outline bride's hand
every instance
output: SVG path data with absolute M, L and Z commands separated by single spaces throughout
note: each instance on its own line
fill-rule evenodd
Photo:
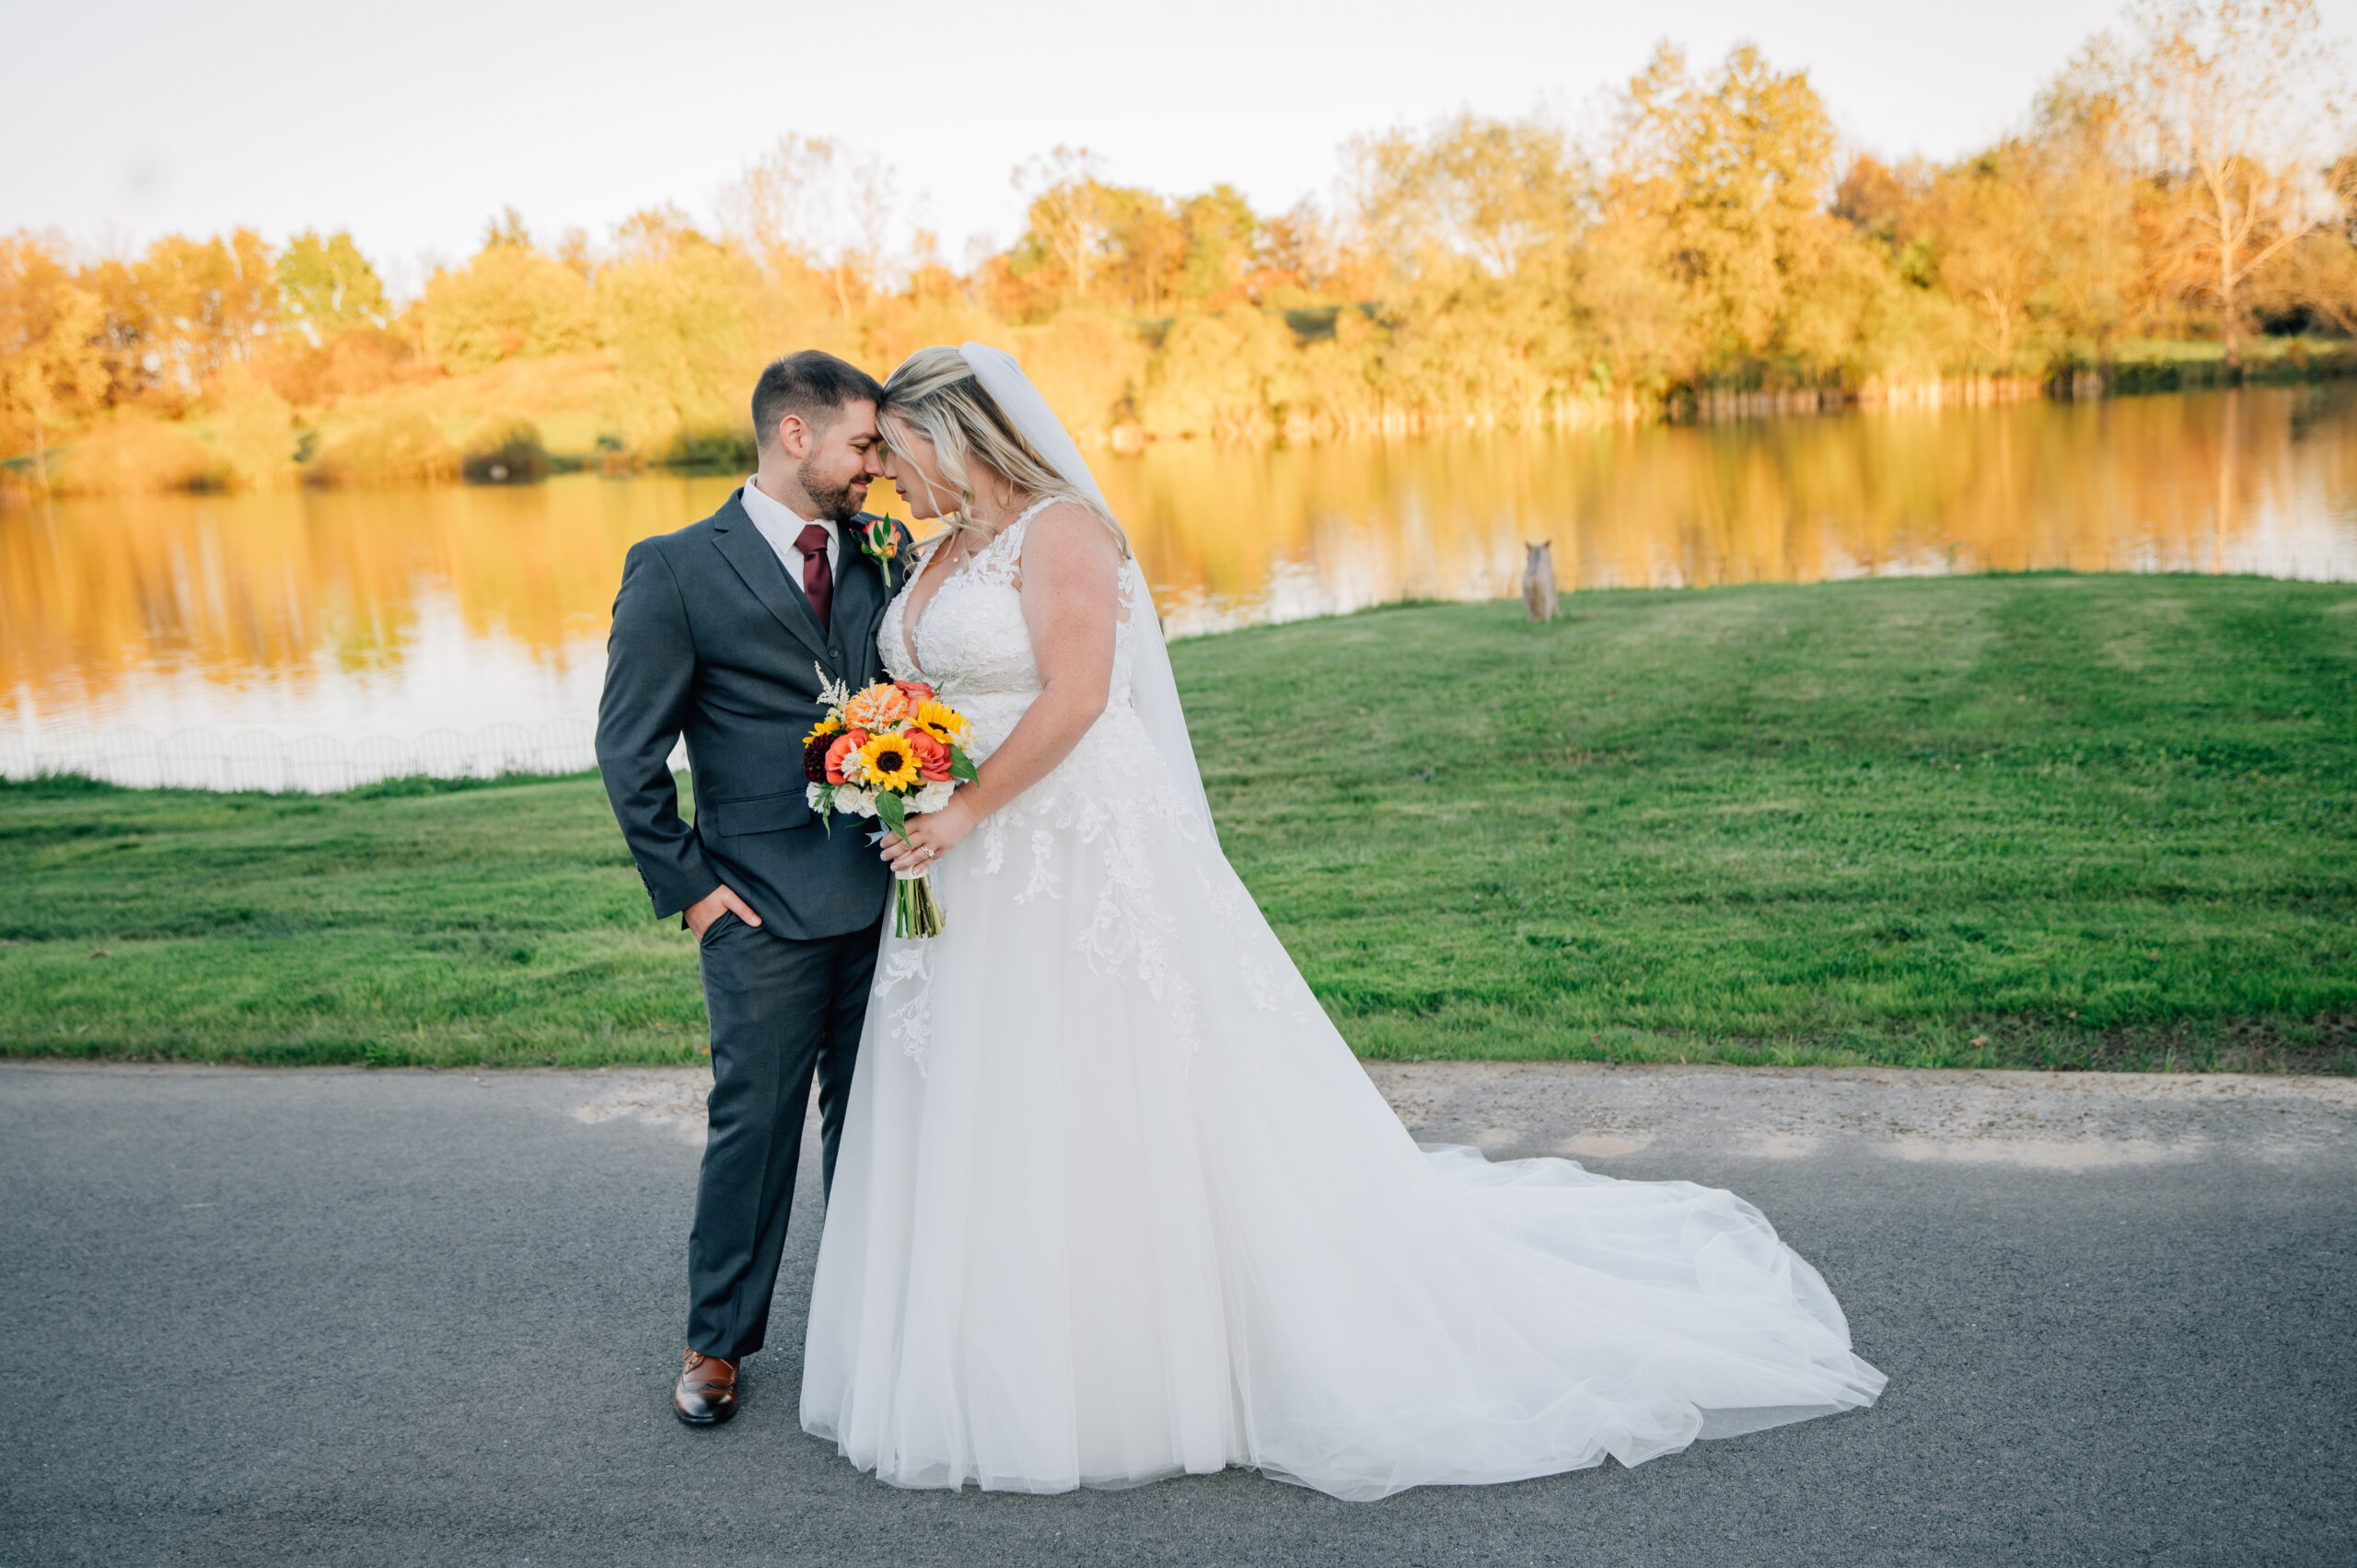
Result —
M 907 838 L 887 831 L 879 845 L 879 853 L 896 872 L 921 872 L 963 840 L 978 822 L 980 814 L 972 807 L 968 790 L 960 788 L 942 809 L 907 819 Z

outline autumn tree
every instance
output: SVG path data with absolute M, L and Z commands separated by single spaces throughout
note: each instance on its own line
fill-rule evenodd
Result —
M 1907 215 L 1907 225 L 1931 240 L 1936 279 L 1980 323 L 1984 366 L 2001 374 L 2012 371 L 2033 304 L 2049 284 L 2048 251 L 2040 232 L 2045 214 L 2038 165 L 2030 147 L 2010 140 L 1973 158 L 1941 171 Z
M 109 257 L 82 269 L 77 281 L 99 299 L 102 314 L 97 347 L 108 378 L 103 400 L 110 407 L 126 406 L 152 398 L 181 403 L 193 397 L 193 388 L 177 388 L 170 379 L 172 369 L 168 329 L 150 299 L 137 260 Z
M 1904 175 L 1868 154 L 1852 158 L 1836 188 L 1830 213 L 1859 230 L 1888 243 L 1896 241 L 1898 225 L 1917 197 Z
M 26 233 L 0 239 L 0 414 L 31 444 L 36 482 L 45 494 L 49 488 L 47 451 L 50 437 L 96 404 L 108 382 L 100 349 L 103 307 L 96 296 L 75 282 L 56 246 Z
M 166 363 L 165 375 L 178 380 L 185 390 L 194 393 L 227 364 L 247 362 L 261 340 L 277 324 L 279 299 L 272 251 L 257 233 L 241 227 L 226 237 L 198 241 L 172 235 L 153 243 L 133 271 L 139 307 L 149 321 L 149 352 L 161 354 Z
M 2285 259 L 2259 285 L 2251 302 L 2259 313 L 2283 319 L 2303 319 L 2345 335 L 2357 335 L 2357 152 L 2337 158 L 2328 180 L 2332 215 L 2308 231 Z
M 1059 267 L 1074 298 L 1087 299 L 1106 245 L 1109 215 L 1106 189 L 1099 177 L 1100 160 L 1086 149 L 1060 145 L 1051 154 L 1025 164 L 1014 175 L 1015 187 L 1028 197 L 1027 238 L 1044 258 Z
M 1665 44 L 1625 92 L 1602 199 L 1657 229 L 1659 266 L 1679 290 L 1708 369 L 1728 370 L 1772 357 L 1792 301 L 1825 266 L 1840 230 L 1827 211 L 1835 141 L 1830 117 L 1803 72 L 1777 73 L 1751 45 L 1738 46 L 1708 82 L 1689 75 L 1682 52 Z
M 2061 331 L 2091 344 L 2098 366 L 2109 366 L 2113 343 L 2150 296 L 2153 279 L 2140 250 L 2137 222 L 2140 185 L 2130 143 L 2130 114 L 2113 85 L 2088 81 L 2068 71 L 2041 92 L 2035 105 L 2030 143 L 2040 175 L 2040 232 L 2048 296 Z
M 1181 287 L 1182 274 L 1190 257 L 1190 233 L 1167 200 L 1156 193 L 1141 188 L 1110 187 L 1104 189 L 1102 203 L 1106 244 L 1112 259 L 1108 271 L 1125 300 L 1149 317 L 1161 316 Z
M 1425 273 L 1453 258 L 1470 262 L 1495 277 L 1510 276 L 1540 249 L 1561 250 L 1570 245 L 1582 226 L 1582 202 L 1587 180 L 1567 139 L 1550 124 L 1465 115 L 1443 123 L 1425 137 L 1400 131 L 1353 144 L 1348 153 L 1356 189 L 1357 215 L 1370 244 L 1404 274 Z
M 806 273 L 822 280 L 842 321 L 848 323 L 855 307 L 883 285 L 893 268 L 891 238 L 898 219 L 894 171 L 875 157 L 854 153 L 833 140 L 788 134 L 754 162 L 720 196 L 721 233 L 762 264 L 773 278 L 791 284 Z
M 2313 0 L 2140 0 L 2129 12 L 2127 40 L 2098 39 L 2074 69 L 2096 87 L 2115 90 L 2134 114 L 2144 168 L 2169 198 L 2151 228 L 2159 268 L 2215 301 L 2229 374 L 2239 374 L 2249 286 L 2328 215 L 2311 167 L 2337 108 L 2333 97 L 2338 52 L 2324 39 Z
M 1460 115 L 1421 133 L 1400 130 L 1353 143 L 1347 152 L 1350 238 L 1379 268 L 1378 345 L 1355 361 L 1364 386 L 1329 385 L 1312 395 L 1320 419 L 1340 416 L 1353 399 L 1371 392 L 1382 405 L 1422 418 L 1500 417 L 1515 422 L 1533 417 L 1577 370 L 1573 331 L 1578 303 L 1573 256 L 1586 226 L 1586 179 L 1583 164 L 1561 130 L 1546 122 Z M 1339 364 L 1339 352 L 1312 356 Z M 1339 337 L 1347 312 L 1333 317 Z

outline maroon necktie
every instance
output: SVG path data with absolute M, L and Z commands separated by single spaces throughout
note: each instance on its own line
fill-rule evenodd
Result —
M 804 557 L 802 581 L 804 591 L 822 630 L 829 629 L 832 585 L 827 552 L 828 531 L 819 524 L 806 525 L 796 539 L 795 545 Z

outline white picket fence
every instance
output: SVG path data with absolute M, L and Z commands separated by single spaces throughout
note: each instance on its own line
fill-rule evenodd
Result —
M 594 729 L 586 722 L 567 720 L 540 726 L 497 725 L 470 734 L 451 729 L 431 730 L 408 740 L 380 736 L 351 743 L 325 735 L 291 738 L 263 730 L 231 735 L 189 730 L 161 737 L 143 731 L 45 726 L 38 731 L 0 729 L 0 774 L 15 779 L 75 772 L 127 787 L 238 791 L 331 793 L 398 777 L 491 778 L 507 773 L 562 774 L 594 769 Z M 674 750 L 673 767 L 684 766 L 683 753 Z

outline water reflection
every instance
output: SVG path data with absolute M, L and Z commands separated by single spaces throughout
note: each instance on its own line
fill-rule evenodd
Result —
M 2042 567 L 2357 577 L 2357 389 L 2329 387 L 1990 409 L 1884 412 L 1714 426 L 1248 451 L 1185 443 L 1098 462 L 1101 479 L 1137 541 L 1168 622 L 1178 634 L 1348 610 L 1404 598 L 1487 598 L 1516 591 L 1524 540 L 1551 537 L 1565 586 L 1677 585 Z M 704 516 L 731 488 L 729 479 L 576 477 L 533 487 L 83 501 L 0 512 L 0 731 L 18 759 L 26 739 L 61 729 L 411 738 L 434 731 L 586 724 L 602 672 L 602 633 L 621 556 L 631 542 Z
M 1491 598 L 1516 591 L 1524 540 L 1553 539 L 1559 580 L 1584 587 L 1821 580 L 1863 575 L 2032 569 L 2230 572 L 2317 577 L 2357 575 L 2357 389 L 2332 388 L 1943 411 L 1897 411 L 1695 427 L 1600 431 L 1549 439 L 1443 442 L 1243 453 L 1169 447 L 1111 468 L 1107 484 L 1141 542 L 1173 624 L 1189 631 L 1353 609 L 1404 598 Z

